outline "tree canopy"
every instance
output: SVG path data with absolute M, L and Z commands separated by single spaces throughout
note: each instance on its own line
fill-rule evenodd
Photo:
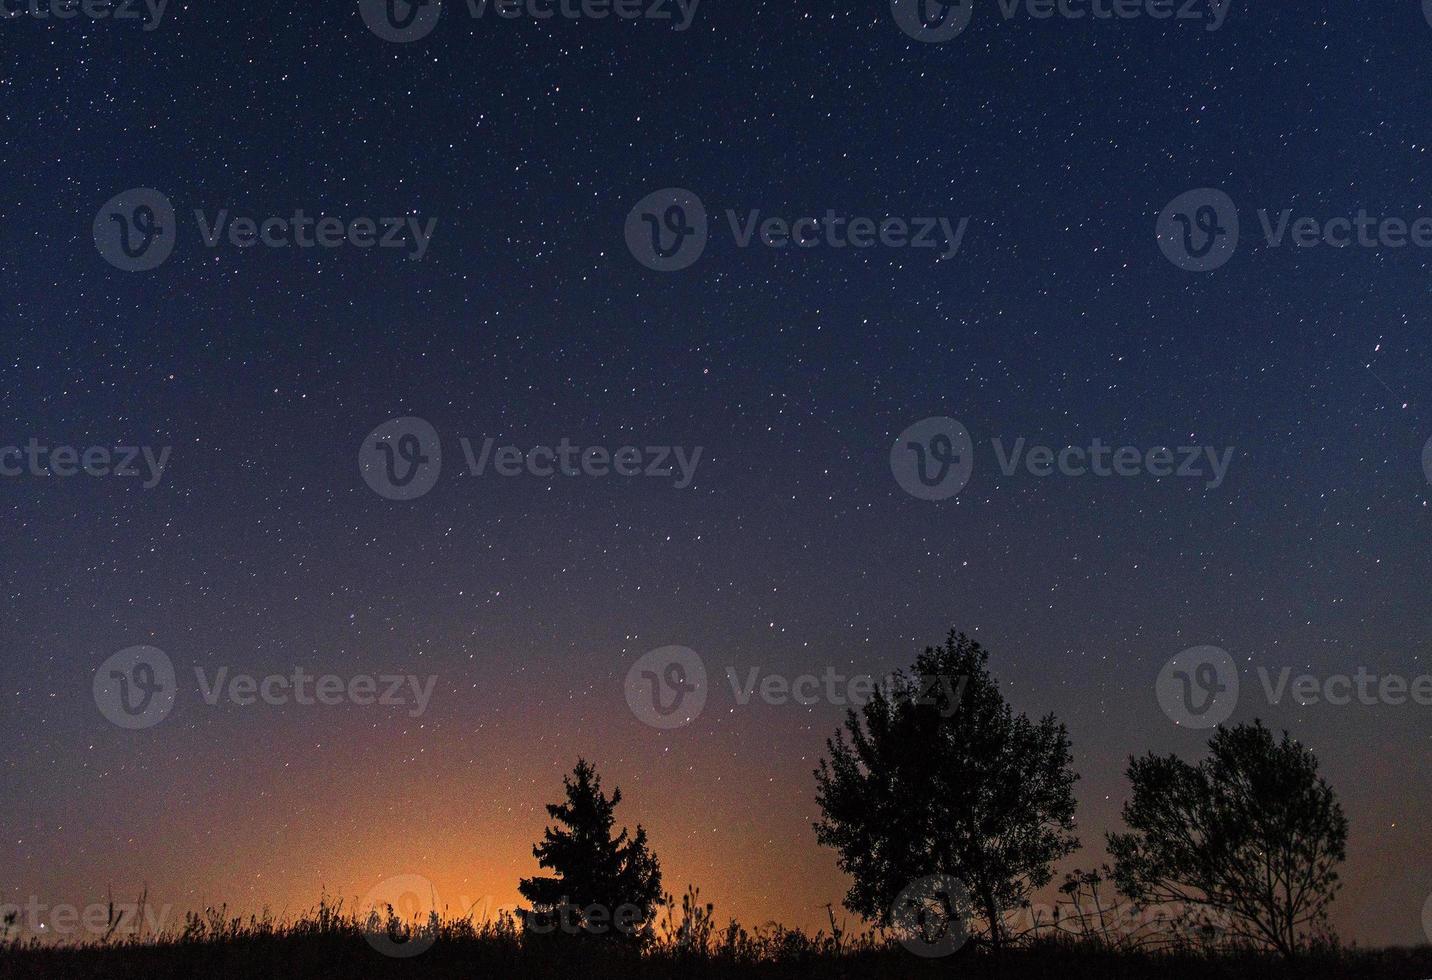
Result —
M 1337 865 L 1344 860 L 1348 824 L 1332 788 L 1319 776 L 1317 759 L 1285 732 L 1279 742 L 1261 722 L 1229 728 L 1220 727 L 1209 742 L 1210 756 L 1195 766 L 1171 756 L 1131 759 L 1128 772 L 1133 794 L 1122 810 L 1130 831 L 1108 835 L 1108 848 L 1114 859 L 1115 884 L 1129 897 L 1144 904 L 1169 903 L 1216 911 L 1236 939 L 1293 956 L 1299 949 L 1328 934 L 1327 910 L 1338 889 Z
M 1052 879 L 1052 863 L 1076 849 L 1074 781 L 1067 730 L 1050 715 L 1036 723 L 1012 711 L 987 668 L 988 654 L 977 642 L 952 630 L 942 646 L 925 649 L 908 674 L 902 672 L 888 688 L 879 689 L 827 742 L 829 756 L 815 772 L 822 819 L 814 825 L 819 842 L 839 851 L 839 866 L 853 877 L 844 905 L 883 926 L 891 926 L 893 906 L 911 883 L 937 875 L 955 879 L 965 888 L 992 944 L 1003 945 L 1007 934 L 1003 916 Z

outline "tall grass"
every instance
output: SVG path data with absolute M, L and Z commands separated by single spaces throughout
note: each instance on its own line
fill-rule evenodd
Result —
M 749 930 L 733 920 L 718 927 L 714 907 L 690 887 L 678 902 L 668 895 L 644 949 L 587 938 L 525 934 L 511 913 L 479 918 L 456 912 L 402 918 L 391 906 L 361 909 L 324 895 L 315 907 L 287 920 L 268 914 L 234 915 L 224 905 L 187 915 L 182 924 L 154 935 L 111 928 L 84 941 L 61 945 L 13 936 L 14 921 L 0 926 L 0 980 L 46 978 L 60 980 L 180 978 L 342 978 L 346 980 L 397 977 L 604 980 L 611 978 L 679 977 L 688 980 L 746 977 L 811 980 L 947 977 L 1130 980 L 1230 980 L 1247 977 L 1262 980 L 1422 980 L 1432 976 L 1432 949 L 1372 951 L 1326 947 L 1292 964 L 1253 952 L 1204 948 L 1195 943 L 1130 941 L 1086 910 L 1058 929 L 1031 929 L 1016 947 L 996 953 L 976 941 L 947 959 L 922 959 L 870 929 L 851 933 L 829 909 L 830 927 L 812 933 L 771 923 Z M 409 959 L 382 954 L 376 946 L 399 952 L 422 949 Z

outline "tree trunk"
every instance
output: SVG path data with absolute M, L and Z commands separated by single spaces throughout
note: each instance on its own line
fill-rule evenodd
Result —
M 997 950 L 1002 949 L 1004 945 L 1003 924 L 999 917 L 992 890 L 987 888 L 981 889 L 980 898 L 989 925 L 991 944 Z

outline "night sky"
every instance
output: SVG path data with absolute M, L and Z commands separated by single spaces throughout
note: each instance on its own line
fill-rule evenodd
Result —
M 949 43 L 921 43 L 903 34 L 887 4 L 706 0 L 683 32 L 672 21 L 472 18 L 452 0 L 429 37 L 403 45 L 375 37 L 353 3 L 174 3 L 158 27 L 85 18 L 0 20 L 0 444 L 172 447 L 163 479 L 0 477 L 0 901 L 86 902 L 148 890 L 150 903 L 296 914 L 327 894 L 355 898 L 395 874 L 427 877 L 448 906 L 511 907 L 565 773 L 582 754 L 625 794 L 618 821 L 646 825 L 672 893 L 693 881 L 724 917 L 816 927 L 847 885 L 814 836 L 814 767 L 844 708 L 736 702 L 724 671 L 889 673 L 955 626 L 978 638 L 1016 709 L 1066 721 L 1074 744 L 1082 851 L 1063 867 L 1097 865 L 1126 793 L 1126 757 L 1149 750 L 1199 757 L 1210 733 L 1176 726 L 1159 707 L 1154 680 L 1182 649 L 1221 646 L 1244 670 L 1234 719 L 1285 727 L 1317 753 L 1352 822 L 1336 925 L 1360 944 L 1418 943 L 1432 880 L 1432 706 L 1268 704 L 1253 670 L 1420 675 L 1432 671 L 1432 493 L 1422 454 L 1432 432 L 1432 252 L 1427 248 L 1268 248 L 1256 215 L 1432 217 L 1432 30 L 1415 0 L 1232 4 L 1225 21 L 1004 19 L 993 0 Z M 970 218 L 960 250 L 738 247 L 727 212 Z M 192 213 L 437 219 L 421 261 L 401 249 L 206 247 Z M 466 473 L 458 439 L 530 445 L 703 447 L 694 481 Z M 1004 475 L 989 445 L 1236 446 L 1226 480 Z M 236 673 L 437 676 L 426 713 L 380 705 L 206 705 L 193 667 Z M 160 725 L 125 731 L 98 711 L 91 681 L 105 658 L 137 644 L 161 648 L 179 669 L 179 699 Z M 1193 188 L 1221 188 L 1241 209 L 1242 244 L 1222 269 L 1189 273 L 1161 253 L 1154 226 L 1168 202 Z M 967 488 L 944 502 L 916 499 L 891 475 L 891 443 L 913 423 L 947 415 L 968 428 L 977 460 Z M 689 189 L 710 212 L 710 243 L 689 269 L 653 272 L 629 252 L 623 228 L 639 200 L 670 186 Z M 623 697 L 628 668 L 667 644 L 696 650 L 713 676 L 703 713 L 669 731 L 642 724 Z M 95 248 L 96 213 L 129 188 L 159 189 L 179 214 L 172 257 L 148 273 L 117 270 Z M 442 478 L 421 498 L 394 502 L 369 489 L 357 462 L 370 432 L 403 416 L 427 420 L 442 439 Z

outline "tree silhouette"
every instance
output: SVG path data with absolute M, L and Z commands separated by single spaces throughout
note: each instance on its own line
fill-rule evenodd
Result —
M 625 828 L 613 838 L 614 810 L 622 799 L 619 787 L 609 799 L 602 793 L 600 778 L 592 766 L 580 759 L 571 777 L 564 777 L 565 803 L 546 805 L 549 816 L 560 825 L 546 828 L 543 840 L 532 849 L 541 867 L 554 870 L 558 876 L 525 878 L 519 882 L 519 891 L 534 907 L 517 913 L 530 932 L 598 936 L 639 943 L 647 939 L 654 908 L 661 898 L 661 874 L 658 859 L 648 849 L 646 831 L 639 825 L 631 838 Z
M 1229 728 L 1220 727 L 1209 742 L 1211 755 L 1195 767 L 1172 756 L 1131 759 L 1128 774 L 1134 793 L 1122 812 L 1131 832 L 1107 836 L 1118 888 L 1142 905 L 1167 903 L 1214 910 L 1233 937 L 1293 957 L 1299 948 L 1327 932 L 1327 910 L 1339 887 L 1336 865 L 1345 859 L 1347 821 L 1332 789 L 1318 774 L 1317 759 L 1285 732 L 1280 743 L 1261 722 Z
M 848 909 L 886 927 L 893 925 L 894 904 L 912 883 L 938 874 L 956 879 L 985 923 L 989 942 L 1000 947 L 1008 939 L 1003 914 L 1026 903 L 1031 892 L 1051 881 L 1051 863 L 1075 850 L 1073 782 L 1067 730 L 1050 715 L 1035 725 L 1025 715 L 1014 716 L 987 669 L 988 653 L 976 642 L 952 630 L 943 647 L 928 648 L 916 659 L 912 676 L 901 673 L 888 689 L 878 690 L 859 712 L 849 710 L 844 728 L 826 742 L 830 756 L 815 772 L 823 819 L 815 824 L 818 842 L 839 850 L 839 866 L 854 878 L 844 903 Z M 942 892 L 947 913 L 962 914 Z

